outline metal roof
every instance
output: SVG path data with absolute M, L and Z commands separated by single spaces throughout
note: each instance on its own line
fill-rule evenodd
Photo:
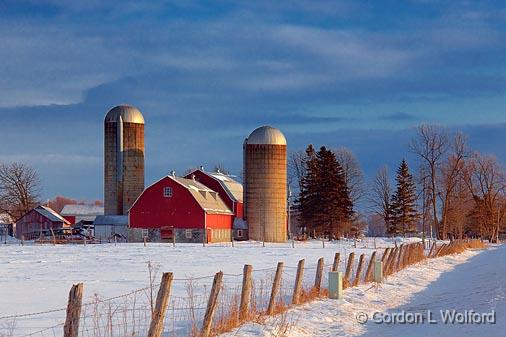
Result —
M 40 205 L 41 206 L 36 207 L 34 210 L 40 214 L 53 222 L 62 222 L 66 224 L 70 224 L 70 223 L 54 210 L 48 207 Z
M 186 188 L 192 195 L 206 213 L 215 214 L 234 214 L 227 206 L 221 198 L 217 192 L 196 181 L 192 179 L 180 178 L 182 177 L 167 176 L 177 182 Z
M 234 201 L 243 202 L 243 185 L 235 180 L 231 176 L 218 172 L 203 172 L 209 175 L 220 182 L 221 186 L 225 189 Z
M 61 215 L 66 216 L 94 216 L 103 215 L 104 213 L 104 208 L 103 206 L 91 205 L 79 205 L 76 204 L 72 205 L 65 205 L 61 212 Z
M 274 128 L 270 126 L 263 126 L 254 130 L 249 136 L 246 140 L 247 144 L 258 144 L 263 145 L 261 144 L 278 145 L 286 145 L 287 143 L 286 139 L 282 132 L 278 129 Z
M 124 123 L 128 123 L 145 124 L 144 118 L 141 112 L 136 108 L 132 106 L 128 105 L 120 105 L 111 109 L 107 114 L 105 118 L 105 123 L 116 123 L 121 121 Z

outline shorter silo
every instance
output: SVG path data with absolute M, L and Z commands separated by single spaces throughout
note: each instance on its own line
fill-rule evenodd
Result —
M 280 130 L 269 126 L 262 126 L 253 131 L 244 143 L 244 217 L 248 224 L 249 238 L 253 240 L 272 242 L 285 242 L 287 238 L 287 147 L 286 138 Z

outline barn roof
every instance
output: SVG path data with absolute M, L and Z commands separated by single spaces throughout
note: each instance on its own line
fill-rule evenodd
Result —
M 209 176 L 219 182 L 222 187 L 227 193 L 232 200 L 238 202 L 243 202 L 243 185 L 235 180 L 229 175 L 219 172 L 207 172 L 202 169 L 199 169 L 192 172 L 199 171 Z
M 61 210 L 61 215 L 66 216 L 72 216 L 76 215 L 85 216 L 92 216 L 103 215 L 104 213 L 104 208 L 103 206 L 91 205 L 65 205 L 62 211 Z
M 54 210 L 48 207 L 40 205 L 34 209 L 37 212 L 48 219 L 53 222 L 62 222 L 66 224 L 70 224 L 70 223 Z
M 233 213 L 224 202 L 218 194 L 217 192 L 209 188 L 195 180 L 171 176 L 167 176 L 171 179 L 177 182 L 186 188 L 192 195 L 205 212 L 213 214 L 233 214 Z

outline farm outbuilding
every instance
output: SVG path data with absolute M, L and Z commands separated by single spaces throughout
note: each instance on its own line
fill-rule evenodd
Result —
M 157 230 L 161 240 L 170 240 L 175 236 L 177 242 L 222 242 L 231 240 L 231 233 L 234 220 L 234 213 L 227 205 L 218 192 L 206 186 L 195 179 L 177 177 L 173 174 L 164 177 L 147 188 L 143 192 L 135 202 L 129 212 L 129 225 L 130 229 Z
M 31 240 L 39 238 L 41 236 L 48 235 L 48 232 L 52 230 L 70 227 L 70 222 L 68 221 L 51 208 L 41 205 L 31 210 L 16 221 L 16 237 L 20 239 Z
M 104 207 L 96 205 L 81 205 L 74 204 L 70 205 L 65 205 L 60 214 L 68 221 L 72 224 L 76 224 L 82 220 L 87 221 L 94 221 L 96 217 L 100 215 L 104 215 Z

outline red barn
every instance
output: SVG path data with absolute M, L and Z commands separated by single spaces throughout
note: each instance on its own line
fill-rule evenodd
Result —
M 243 239 L 247 239 L 247 226 L 243 218 L 243 186 L 229 175 L 224 174 L 218 171 L 216 172 L 205 172 L 202 166 L 201 168 L 193 171 L 184 177 L 188 179 L 194 179 L 218 193 L 225 203 L 234 213 L 235 217 L 233 226 L 235 239 L 239 240 Z
M 172 175 L 161 179 L 145 189 L 129 210 L 129 227 L 141 229 L 158 229 L 162 240 L 170 240 L 174 234 L 178 242 L 217 242 L 230 241 L 234 214 L 218 193 L 194 179 L 183 178 Z
M 27 240 L 31 240 L 39 238 L 42 235 L 47 235 L 49 231 L 70 226 L 70 223 L 55 211 L 48 207 L 42 206 L 38 206 L 27 213 L 16 221 L 16 237 L 20 239 L 23 237 Z

